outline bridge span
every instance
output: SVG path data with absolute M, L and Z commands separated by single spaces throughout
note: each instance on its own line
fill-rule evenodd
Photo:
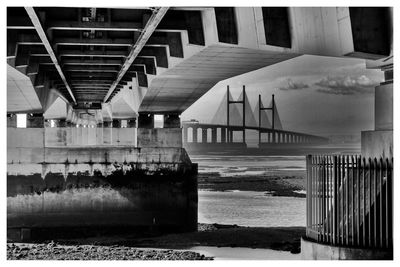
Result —
M 186 121 L 182 122 L 183 134 L 183 145 L 189 150 L 219 149 L 240 148 L 246 148 L 246 130 L 258 131 L 258 147 L 262 148 L 275 147 L 273 148 L 286 147 L 307 146 L 327 143 L 329 138 L 299 132 L 284 130 L 276 106 L 274 95 L 272 95 L 272 99 L 269 107 L 264 107 L 259 94 L 258 102 L 253 111 L 252 111 L 244 86 L 242 92 L 237 101 L 232 100 L 228 85 L 227 91 L 210 123 L 200 123 L 196 120 Z M 235 132 L 242 132 L 242 137 L 241 141 L 235 141 L 233 136 Z M 243 106 L 240 113 L 237 104 Z M 270 111 L 270 117 L 266 112 Z M 225 123 L 221 123 L 225 118 Z

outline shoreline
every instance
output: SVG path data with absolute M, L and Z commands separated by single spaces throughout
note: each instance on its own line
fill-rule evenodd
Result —
M 279 175 L 278 174 L 253 176 L 246 176 L 244 175 L 239 177 L 229 176 L 221 177 L 220 173 L 212 172 L 204 172 L 198 174 L 198 190 L 215 191 L 221 192 L 238 190 L 241 191 L 246 191 L 265 192 L 266 195 L 277 196 L 305 198 L 306 194 L 298 191 L 305 191 L 305 177 L 301 174 L 297 174 L 300 172 L 295 172 L 295 174 Z
M 12 260 L 56 259 L 73 260 L 162 260 L 209 260 L 213 258 L 189 250 L 193 247 L 205 246 L 214 247 L 249 248 L 269 249 L 279 251 L 285 251 L 295 254 L 300 253 L 300 239 L 305 231 L 305 227 L 247 227 L 235 225 L 211 224 L 198 223 L 198 232 L 168 234 L 156 236 L 139 237 L 132 235 L 119 235 L 83 238 L 77 239 L 61 239 L 38 243 L 7 243 L 7 259 Z

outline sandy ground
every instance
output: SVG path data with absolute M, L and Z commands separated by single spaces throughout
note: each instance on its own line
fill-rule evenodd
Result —
M 204 224 L 199 224 L 198 228 L 198 232 L 188 233 L 180 233 L 141 238 L 135 236 L 123 235 L 97 237 L 78 239 L 61 240 L 39 243 L 17 243 L 19 244 L 9 243 L 7 246 L 7 259 L 12 260 L 33 260 L 37 259 L 52 260 L 169 260 L 208 260 L 212 258 L 190 251 L 190 247 L 199 246 L 231 247 L 262 248 L 284 251 L 289 251 L 292 253 L 300 253 L 300 238 L 304 233 L 305 229 L 302 227 L 273 227 L 269 228 L 257 227 L 241 227 L 234 225 Z

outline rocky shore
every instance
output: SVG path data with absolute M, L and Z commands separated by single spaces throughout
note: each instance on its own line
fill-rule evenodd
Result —
M 157 249 L 140 249 L 129 247 L 115 245 L 111 246 L 83 245 L 62 245 L 54 242 L 52 242 L 45 244 L 7 244 L 7 259 L 10 260 L 212 260 L 212 258 L 190 251 L 167 250 Z
M 208 224 L 198 224 L 198 232 L 184 233 L 178 233 L 155 236 L 139 237 L 136 235 L 128 235 L 101 236 L 73 239 L 61 239 L 39 243 L 7 243 L 7 259 L 10 260 L 211 260 L 213 259 L 189 250 L 191 247 L 200 246 L 225 247 L 259 248 L 283 251 L 287 251 L 295 254 L 300 253 L 300 238 L 305 232 L 304 227 L 245 227 L 234 225 Z

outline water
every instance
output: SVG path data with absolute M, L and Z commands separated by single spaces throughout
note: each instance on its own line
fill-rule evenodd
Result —
M 243 191 L 224 192 L 204 191 L 199 191 L 199 223 L 236 224 L 242 226 L 258 227 L 297 226 L 305 226 L 306 212 L 305 199 L 292 197 L 275 197 L 267 195 L 263 192 Z
M 214 155 L 195 155 L 191 156 L 191 161 L 198 163 L 199 173 L 217 173 L 222 177 L 258 176 L 267 175 L 273 172 L 274 174 L 279 173 L 295 172 L 297 173 L 302 172 L 304 173 L 306 169 L 306 162 L 304 156 L 268 156 L 230 155 L 220 155 L 216 154 Z
M 301 260 L 301 254 L 293 254 L 289 252 L 285 251 L 279 251 L 268 249 L 262 249 L 240 248 L 221 247 L 199 246 L 189 248 L 189 250 L 202 254 L 209 257 L 214 257 L 214 260 Z

